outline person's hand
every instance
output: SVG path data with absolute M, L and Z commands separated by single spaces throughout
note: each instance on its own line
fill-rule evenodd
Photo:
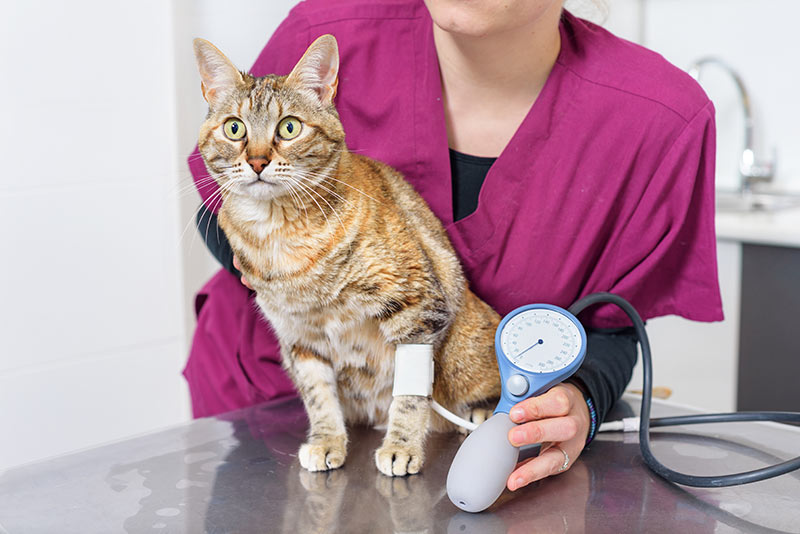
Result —
M 539 456 L 520 462 L 507 480 L 507 489 L 514 491 L 532 482 L 561 472 L 565 461 L 565 456 L 561 449 L 570 457 L 567 469 L 572 466 L 584 448 L 591 422 L 588 407 L 581 392 L 574 384 L 563 383 L 554 387 L 544 394 L 521 401 L 512 408 L 509 415 L 512 421 L 520 425 L 509 431 L 508 438 L 514 447 L 542 442 L 542 451 Z
M 235 254 L 233 257 L 233 264 L 235 268 L 241 272 L 242 272 L 241 264 L 240 263 L 237 256 Z M 241 283 L 248 288 L 252 290 L 253 288 L 248 282 L 244 276 L 243 274 L 241 277 Z

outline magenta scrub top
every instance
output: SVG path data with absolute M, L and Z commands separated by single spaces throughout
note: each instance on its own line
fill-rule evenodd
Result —
M 714 107 L 694 80 L 656 54 L 565 12 L 560 25 L 561 51 L 540 96 L 484 180 L 476 212 L 454 223 L 451 177 L 441 84 L 430 16 L 422 1 L 310 0 L 297 5 L 269 41 L 251 70 L 254 75 L 287 74 L 314 38 L 330 32 L 337 38 L 341 55 L 337 104 L 351 150 L 382 160 L 402 172 L 443 223 L 462 262 L 472 289 L 502 315 L 523 304 L 546 302 L 566 307 L 582 295 L 607 290 L 627 298 L 645 319 L 672 314 L 699 321 L 722 320 L 716 261 L 714 222 L 714 172 L 715 150 Z M 198 324 L 185 374 L 190 386 L 195 416 L 211 415 L 295 392 L 280 366 L 278 343 L 256 307 L 251 293 L 232 275 L 223 269 L 204 286 L 197 298 Z M 609 306 L 581 319 L 596 327 L 628 325 L 625 317 Z M 189 157 L 196 182 L 208 175 L 201 158 Z M 217 186 L 197 184 L 204 201 L 215 193 Z

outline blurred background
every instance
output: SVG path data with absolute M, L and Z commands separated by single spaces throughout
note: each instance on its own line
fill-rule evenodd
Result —
M 171 426 L 191 419 L 188 392 L 181 374 L 194 326 L 193 295 L 217 268 L 193 225 L 199 203 L 185 161 L 206 111 L 191 49 L 192 38 L 203 37 L 216 44 L 239 66 L 247 69 L 296 0 L 74 0 L 70 2 L 30 0 L 0 2 L 0 100 L 4 125 L 0 130 L 0 227 L 2 238 L 0 283 L 0 469 Z M 785 190 L 800 190 L 800 110 L 798 66 L 800 1 L 783 0 L 607 0 L 604 8 L 589 0 L 567 1 L 567 7 L 608 27 L 614 33 L 658 51 L 683 69 L 701 56 L 718 55 L 736 68 L 747 82 L 756 114 L 756 144 L 762 154 L 779 156 L 773 184 Z M 720 273 L 727 319 L 716 325 L 692 325 L 675 317 L 651 322 L 656 350 L 656 384 L 667 383 L 675 392 L 674 400 L 708 409 L 736 408 L 742 255 L 740 241 L 720 241 Z M 737 188 L 744 130 L 742 108 L 735 85 L 723 70 L 708 69 L 701 80 L 716 104 L 719 135 L 717 186 L 723 189 Z M 706 366 L 690 377 L 674 359 L 658 358 L 659 351 L 685 353 L 685 339 L 697 339 Z

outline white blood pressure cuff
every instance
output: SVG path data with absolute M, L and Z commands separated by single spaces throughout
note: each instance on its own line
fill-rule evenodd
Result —
M 431 396 L 434 374 L 433 345 L 427 344 L 398 344 L 396 348 L 395 359 L 393 396 L 405 395 L 420 396 Z

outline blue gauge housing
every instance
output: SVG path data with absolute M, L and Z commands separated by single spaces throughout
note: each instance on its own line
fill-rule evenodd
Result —
M 587 341 L 585 329 L 574 315 L 562 308 L 547 304 L 530 304 L 518 308 L 506 315 L 498 326 L 495 338 L 496 353 L 501 379 L 501 398 L 494 413 L 508 413 L 513 405 L 529 397 L 540 394 L 571 376 L 580 366 L 585 358 Z M 516 349 L 516 355 L 510 350 L 511 354 L 505 354 L 503 341 L 504 333 L 512 328 L 535 341 L 525 350 Z M 558 356 L 537 364 L 539 370 L 532 370 L 530 364 L 520 363 L 521 354 L 530 351 L 542 350 L 538 346 L 545 347 L 551 352 L 556 345 L 559 350 Z M 517 338 L 518 333 L 510 334 L 506 332 L 506 340 L 510 339 L 509 334 Z M 580 337 L 580 347 L 576 346 L 576 337 Z M 572 324 L 576 330 L 572 330 Z

